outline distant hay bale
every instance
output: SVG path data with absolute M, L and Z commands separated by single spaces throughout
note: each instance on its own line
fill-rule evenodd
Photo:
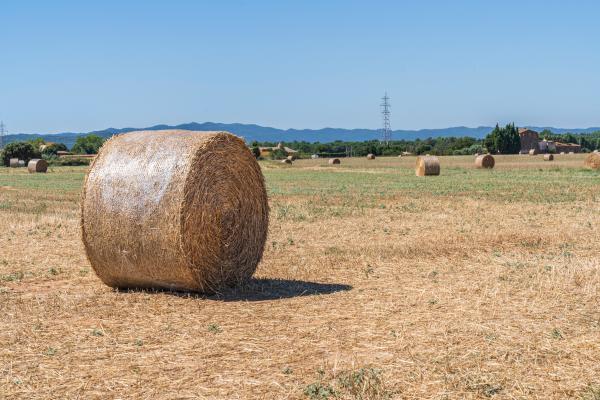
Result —
M 26 165 L 24 160 L 18 160 L 18 167 L 25 167 L 25 165 Z
M 554 155 L 552 154 L 544 154 L 543 158 L 545 162 L 546 161 L 553 161 L 554 159 Z
M 565 152 L 563 151 L 559 153 L 561 154 L 559 155 L 565 155 Z
M 34 159 L 30 160 L 27 166 L 29 174 L 30 173 L 45 173 L 47 172 L 48 164 L 46 160 L 42 159 Z
M 576 153 L 572 151 L 571 151 L 567 154 L 573 155 L 574 154 Z
M 320 156 L 316 154 L 312 154 L 311 157 L 311 159 L 318 159 L 319 157 Z
M 241 283 L 252 276 L 262 256 L 268 228 L 268 205 L 263 176 L 255 158 L 242 139 L 226 132 L 201 132 L 168 130 L 136 132 L 115 136 L 105 143 L 94 161 L 86 178 L 82 198 L 81 224 L 83 241 L 88 259 L 99 278 L 107 285 L 120 288 L 158 288 L 214 293 L 225 287 Z
M 490 154 L 484 154 L 486 155 L 481 155 L 477 156 L 475 160 L 475 164 L 476 168 L 483 168 L 490 169 L 494 168 L 495 164 L 495 160 L 493 156 Z
M 416 169 L 415 167 L 416 176 L 434 176 L 440 174 L 440 163 L 438 158 L 434 156 L 418 156 L 416 162 Z
M 17 158 L 10 158 L 9 163 L 9 167 L 11 168 L 15 168 L 19 167 L 19 159 Z
M 536 149 L 530 149 L 528 154 L 531 155 L 536 155 L 538 154 L 538 150 Z
M 586 156 L 584 163 L 585 167 L 592 169 L 600 169 L 600 153 L 591 153 Z
M 292 161 L 296 160 L 296 156 L 294 155 L 288 155 L 287 158 L 288 159 L 291 161 Z
M 291 164 L 293 163 L 291 159 L 290 158 L 286 158 L 282 160 L 281 159 L 281 163 L 287 164 Z
M 368 154 L 366 158 L 369 160 L 373 160 L 375 159 L 375 155 L 370 153 L 371 154 Z
M 402 154 L 400 154 L 396 157 L 401 158 L 402 158 Z
M 339 164 L 341 163 L 340 159 L 336 158 L 332 158 L 334 159 L 329 159 L 328 163 L 331 165 L 338 164 Z

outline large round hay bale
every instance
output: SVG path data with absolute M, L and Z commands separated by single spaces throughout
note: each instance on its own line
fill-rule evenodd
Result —
M 595 169 L 600 169 L 600 153 L 591 153 L 586 156 L 586 157 L 584 161 L 584 165 L 588 168 Z
M 475 164 L 476 168 L 485 168 L 490 169 L 494 168 L 495 164 L 495 160 L 493 156 L 490 154 L 484 154 L 486 155 L 481 155 L 477 156 L 475 160 Z
M 288 155 L 286 158 L 290 160 L 291 161 L 292 161 L 296 160 L 296 156 L 294 155 Z
M 434 156 L 418 156 L 416 162 L 416 166 L 415 171 L 417 176 L 434 176 L 440 174 L 440 163 L 438 158 Z
M 536 149 L 530 149 L 528 154 L 531 155 L 536 155 L 538 154 L 538 150 Z
M 369 160 L 373 160 L 375 159 L 375 155 L 370 153 L 371 154 L 368 154 L 366 158 Z
M 268 227 L 268 202 L 262 173 L 256 159 L 240 138 L 226 132 L 200 132 L 168 130 L 135 132 L 113 137 L 104 144 L 90 169 L 84 185 L 81 222 L 83 241 L 88 258 L 96 274 L 109 286 L 123 288 L 161 288 L 212 293 L 247 280 L 252 276 L 262 255 Z
M 341 164 L 341 163 L 340 159 L 336 158 L 331 158 L 333 159 L 329 159 L 328 163 L 331 165 L 334 165 Z
M 293 163 L 291 159 L 290 158 L 286 158 L 282 160 L 281 159 L 281 163 L 285 164 L 289 164 L 291 165 Z
M 543 158 L 545 162 L 546 161 L 553 161 L 554 159 L 554 155 L 552 154 L 544 154 Z
M 9 161 L 9 167 L 12 168 L 17 168 L 19 165 L 19 159 L 17 158 L 10 158 Z
M 46 160 L 42 159 L 34 159 L 30 160 L 27 166 L 29 174 L 30 173 L 45 173 L 47 172 L 48 164 Z
M 25 167 L 26 165 L 25 161 L 23 160 L 18 160 L 18 167 Z

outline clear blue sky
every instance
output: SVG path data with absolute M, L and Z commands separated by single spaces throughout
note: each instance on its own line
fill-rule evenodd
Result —
M 11 133 L 87 131 L 109 127 L 144 127 L 159 123 L 174 124 L 195 121 L 254 123 L 282 128 L 380 128 L 379 101 L 386 89 L 392 100 L 392 129 L 408 129 L 488 125 L 498 122 L 563 127 L 600 126 L 600 2 L 596 1 L 248 1 L 51 1 L 1 0 L 0 9 L 0 116 Z

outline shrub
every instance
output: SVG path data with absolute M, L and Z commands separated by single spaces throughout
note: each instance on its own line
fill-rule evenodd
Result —
M 271 159 L 276 160 L 281 160 L 287 158 L 287 153 L 285 150 L 277 148 L 271 152 Z
M 60 151 L 67 151 L 67 148 L 65 144 L 61 143 L 53 143 L 48 145 L 41 151 L 41 153 L 42 157 L 47 158 L 50 156 L 56 156 L 57 152 Z
M 251 150 L 256 159 L 260 158 L 261 154 L 260 149 L 258 146 L 253 146 Z
M 73 153 L 80 154 L 97 154 L 99 149 L 102 145 L 105 140 L 101 137 L 94 134 L 90 134 L 86 136 L 81 136 L 76 139 L 76 141 L 71 150 Z
M 10 158 L 17 158 L 21 160 L 24 160 L 26 164 L 33 158 L 40 158 L 40 154 L 38 150 L 30 143 L 26 142 L 12 142 L 5 146 L 2 152 L 2 164 L 8 167 Z
M 89 165 L 92 159 L 86 158 L 71 157 L 65 158 L 58 158 L 54 157 L 48 159 L 49 166 L 74 166 Z

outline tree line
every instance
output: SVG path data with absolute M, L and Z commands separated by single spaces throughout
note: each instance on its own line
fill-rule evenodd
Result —
M 518 154 L 520 150 L 520 139 L 517 127 L 512 123 L 500 128 L 498 124 L 483 140 L 470 137 L 444 137 L 410 140 L 397 140 L 391 141 L 387 144 L 376 140 L 364 141 L 338 141 L 326 143 L 298 141 L 282 142 L 284 146 L 291 148 L 300 152 L 300 157 L 305 157 L 315 154 L 321 157 L 344 157 L 350 155 L 363 157 L 370 153 L 379 156 L 395 156 L 408 153 L 418 155 L 426 154 L 439 155 L 473 155 L 477 153 L 508 154 Z M 544 139 L 570 143 L 581 144 L 583 152 L 589 152 L 600 149 L 600 131 L 584 134 L 556 134 L 546 130 L 540 133 L 540 139 Z M 258 147 L 275 147 L 278 143 L 270 142 L 259 142 L 255 141 L 250 144 L 256 155 L 260 154 Z M 271 157 L 277 159 L 286 157 L 285 152 L 276 152 L 271 152 Z
M 87 164 L 90 160 L 77 159 L 59 160 L 57 154 L 60 151 L 68 151 L 67 146 L 63 143 L 47 142 L 40 138 L 27 141 L 18 141 L 9 143 L 0 150 L 0 160 L 3 165 L 8 166 L 11 158 L 17 158 L 26 162 L 32 159 L 39 158 L 45 159 L 51 163 L 57 165 L 74 165 Z M 103 143 L 105 139 L 95 134 L 85 135 L 77 138 L 75 143 L 70 150 L 74 154 L 96 154 Z

